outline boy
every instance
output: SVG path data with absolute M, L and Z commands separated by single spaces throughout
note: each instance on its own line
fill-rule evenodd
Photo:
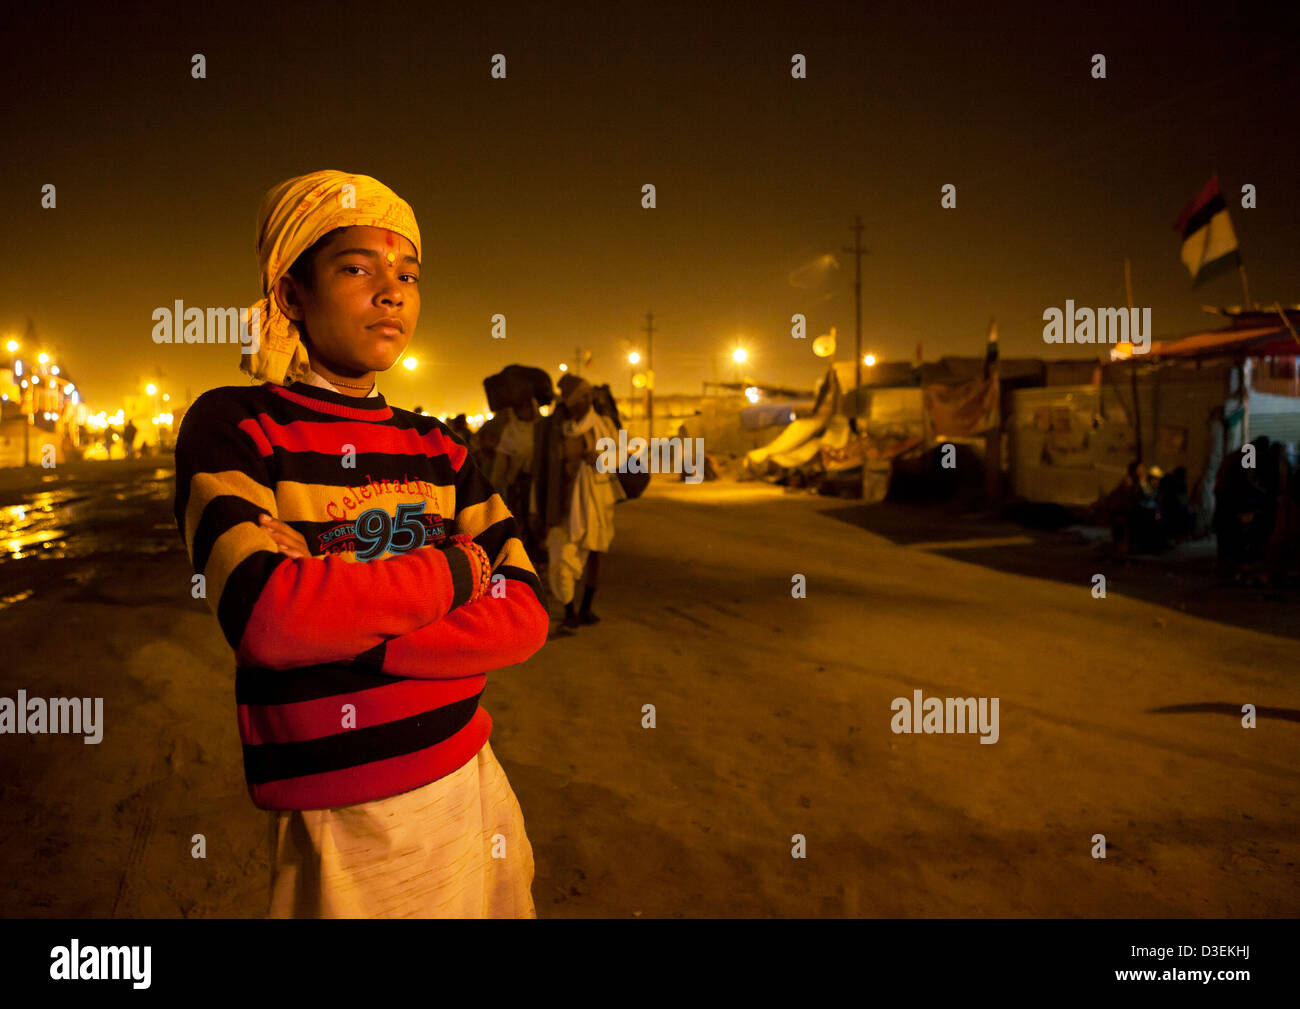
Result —
M 524 661 L 546 640 L 547 616 L 537 597 L 539 584 L 510 512 L 470 461 L 466 448 L 438 420 L 389 407 L 373 382 L 403 354 L 418 321 L 420 237 L 410 206 L 372 177 L 329 171 L 290 179 L 269 191 L 259 212 L 258 247 L 263 287 L 259 348 L 241 356 L 241 367 L 264 385 L 210 389 L 185 414 L 176 447 L 176 520 L 236 662 L 236 700 L 247 782 L 254 804 L 269 811 L 272 880 L 269 917 L 536 917 L 530 891 L 535 866 L 518 803 L 488 743 L 492 720 L 478 703 L 488 671 Z

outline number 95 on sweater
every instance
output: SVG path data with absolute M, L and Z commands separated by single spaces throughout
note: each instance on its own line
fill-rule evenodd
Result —
M 449 521 L 434 513 L 424 514 L 426 502 L 397 504 L 395 518 L 382 508 L 368 509 L 356 517 L 354 528 L 357 560 L 368 561 L 386 553 L 399 554 L 411 551 L 431 543 L 435 545 L 446 541 L 451 533 Z

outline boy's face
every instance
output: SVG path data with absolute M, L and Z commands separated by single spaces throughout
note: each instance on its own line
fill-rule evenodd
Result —
M 413 244 L 406 238 L 383 228 L 355 226 L 342 229 L 317 255 L 313 264 L 313 286 L 308 288 L 286 275 L 277 282 L 275 293 L 286 316 L 302 323 L 308 336 L 310 355 L 337 373 L 357 375 L 388 370 L 404 352 L 415 329 L 420 310 L 419 269 Z

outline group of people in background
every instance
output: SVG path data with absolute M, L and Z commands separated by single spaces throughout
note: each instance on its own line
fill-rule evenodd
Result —
M 1285 445 L 1262 436 L 1251 441 L 1251 452 L 1240 450 L 1225 455 L 1215 477 L 1213 528 L 1221 574 L 1236 580 L 1264 584 L 1281 584 L 1300 571 L 1300 482 Z M 1158 467 L 1132 461 L 1117 494 L 1112 516 L 1115 547 L 1120 554 L 1161 553 L 1178 543 L 1206 532 L 1197 530 L 1184 466 L 1165 475 Z
M 1281 584 L 1300 568 L 1300 481 L 1290 460 L 1286 445 L 1263 436 L 1252 440 L 1254 466 L 1244 465 L 1244 452 L 1229 453 L 1219 468 L 1215 483 L 1215 502 L 1214 529 L 1217 538 L 1219 563 L 1224 574 L 1250 582 Z
M 1194 513 L 1189 500 L 1186 468 L 1180 466 L 1167 475 L 1157 466 L 1148 467 L 1139 460 L 1129 464 L 1125 478 L 1119 490 L 1119 503 L 1113 518 L 1114 541 L 1120 554 L 1160 553 L 1194 535 Z
M 499 411 L 476 432 L 471 433 L 463 415 L 447 425 L 470 446 L 474 461 L 506 503 L 518 523 L 523 542 L 548 591 L 565 612 L 553 636 L 568 636 L 599 621 L 592 604 L 599 583 L 601 558 L 610 549 L 614 535 L 614 506 L 627 496 L 616 473 L 600 472 L 597 445 L 601 438 L 617 439 L 621 421 L 608 385 L 595 387 L 577 375 L 567 374 L 559 380 L 559 393 L 546 417 L 536 395 L 522 396 Z M 583 590 L 579 602 L 577 589 L 580 582 Z

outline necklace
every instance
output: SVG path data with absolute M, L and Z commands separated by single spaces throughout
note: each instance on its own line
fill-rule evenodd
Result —
M 354 389 L 365 389 L 368 391 L 374 388 L 375 384 L 374 382 L 368 387 L 346 383 L 336 380 L 331 383 L 337 386 Z

